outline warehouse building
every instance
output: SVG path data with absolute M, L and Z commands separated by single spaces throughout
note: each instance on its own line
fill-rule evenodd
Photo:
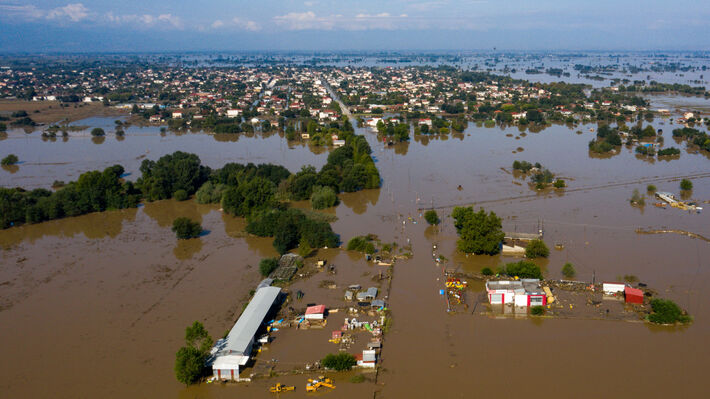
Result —
M 211 354 L 207 362 L 207 366 L 212 367 L 214 377 L 222 380 L 226 379 L 239 380 L 240 367 L 245 366 L 250 357 L 256 334 L 262 326 L 264 320 L 279 296 L 281 288 L 271 286 L 258 288 L 250 302 L 229 333 L 226 338 L 218 340 L 212 349 Z

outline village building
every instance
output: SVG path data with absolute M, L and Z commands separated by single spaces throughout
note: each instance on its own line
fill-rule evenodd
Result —
M 265 318 L 278 298 L 281 291 L 279 287 L 269 287 L 258 288 L 250 302 L 226 337 L 218 340 L 212 349 L 206 365 L 212 368 L 214 378 L 221 380 L 227 379 L 238 380 L 240 367 L 245 366 L 250 357 L 256 334 L 262 326 Z
M 510 280 L 490 281 L 486 282 L 486 289 L 490 304 L 495 305 L 502 304 L 508 304 L 520 307 L 543 306 L 547 305 L 547 296 L 544 290 L 540 286 L 540 279 L 522 279 L 520 280 Z

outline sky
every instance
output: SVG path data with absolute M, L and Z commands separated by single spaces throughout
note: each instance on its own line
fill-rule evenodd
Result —
M 310 51 L 391 50 L 547 50 L 710 50 L 710 0 L 704 0 L 431 0 L 201 0 L 0 0 L 0 52 L 58 52 L 273 51 L 295 50 Z

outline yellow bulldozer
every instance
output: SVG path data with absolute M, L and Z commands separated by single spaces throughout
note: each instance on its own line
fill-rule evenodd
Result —
M 292 386 L 287 386 L 280 383 L 278 383 L 274 386 L 270 388 L 270 392 L 273 393 L 279 393 L 283 392 L 294 391 L 296 387 Z
M 316 392 L 319 388 L 324 387 L 332 389 L 335 389 L 335 385 L 334 385 L 332 380 L 323 376 L 320 376 L 316 379 L 308 379 L 308 382 L 306 386 L 306 392 Z

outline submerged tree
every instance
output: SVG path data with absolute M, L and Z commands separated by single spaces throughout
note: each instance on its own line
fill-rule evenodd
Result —
M 457 247 L 460 251 L 468 253 L 493 255 L 500 252 L 500 246 L 504 237 L 502 229 L 501 219 L 493 212 L 487 213 L 482 208 L 476 213 L 472 207 L 456 207 L 451 214 L 455 221 L 455 226 L 460 239 L 457 242 Z

